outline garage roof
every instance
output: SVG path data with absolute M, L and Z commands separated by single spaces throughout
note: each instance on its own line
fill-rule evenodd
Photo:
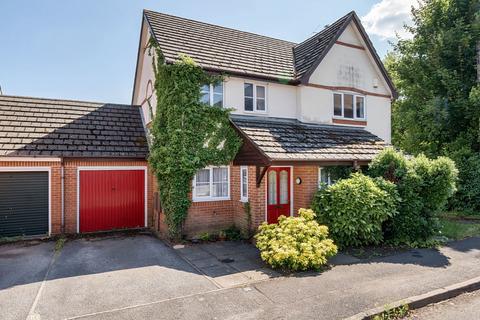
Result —
M 146 158 L 148 154 L 148 147 L 139 107 L 130 105 L 108 104 L 87 102 L 0 95 L 0 156 L 85 157 L 103 157 Z

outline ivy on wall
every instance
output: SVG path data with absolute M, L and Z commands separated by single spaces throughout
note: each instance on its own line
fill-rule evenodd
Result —
M 208 74 L 188 56 L 181 56 L 178 62 L 171 64 L 166 63 L 157 43 L 152 39 L 149 46 L 149 50 L 154 50 L 153 66 L 155 77 L 154 87 L 156 92 L 157 102 L 156 114 L 151 129 L 152 140 L 149 161 L 157 177 L 162 205 L 171 238 L 180 238 L 182 227 L 191 203 L 190 196 L 192 179 L 198 170 L 210 165 L 225 165 L 232 161 L 241 146 L 241 140 L 231 125 L 229 119 L 230 109 L 205 104 L 200 102 L 200 87 L 205 84 L 215 84 L 222 80 L 221 76 Z

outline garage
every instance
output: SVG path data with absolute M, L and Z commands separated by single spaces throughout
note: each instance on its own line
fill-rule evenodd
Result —
M 16 169 L 9 168 L 7 171 L 0 171 L 0 237 L 32 236 L 49 235 L 49 171 L 44 169 L 40 171 L 16 171 Z M 24 168 L 21 170 L 29 170 Z
M 134 228 L 146 227 L 146 180 L 146 168 L 142 167 L 138 168 L 95 168 L 87 167 L 78 169 L 78 182 L 79 200 L 78 202 L 79 232 L 92 232 Z

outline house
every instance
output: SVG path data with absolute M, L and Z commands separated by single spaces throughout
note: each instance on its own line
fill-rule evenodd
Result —
M 92 103 L 88 102 L 32 98 L 0 95 L 0 237 L 51 235 L 62 233 L 92 232 L 116 229 L 144 227 L 151 225 L 152 213 L 152 202 L 151 193 L 153 180 L 147 166 L 148 147 L 139 106 Z
M 264 221 L 276 222 L 280 215 L 292 215 L 301 207 L 308 207 L 314 193 L 322 180 L 328 181 L 324 168 L 328 166 L 344 165 L 358 167 L 366 164 L 391 141 L 391 101 L 396 98 L 395 88 L 356 14 L 351 12 L 334 22 L 318 33 L 299 44 L 146 10 L 143 15 L 132 104 L 140 105 L 147 131 L 155 114 L 156 99 L 154 90 L 153 53 L 147 47 L 151 36 L 157 41 L 166 63 L 174 63 L 182 53 L 190 56 L 207 72 L 224 74 L 225 78 L 222 84 L 202 86 L 202 101 L 234 109 L 230 121 L 243 140 L 243 146 L 230 165 L 221 167 L 210 167 L 199 170 L 192 182 L 192 205 L 184 225 L 184 234 L 193 235 L 208 231 L 220 230 L 235 225 L 242 229 L 253 229 Z M 162 232 L 166 230 L 160 204 L 155 201 L 154 228 Z M 158 194 L 154 188 L 154 198 L 158 200 Z

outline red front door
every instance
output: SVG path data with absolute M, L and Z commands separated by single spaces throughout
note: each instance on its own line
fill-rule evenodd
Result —
M 290 190 L 290 167 L 273 167 L 275 168 L 270 168 L 267 174 L 267 223 L 277 223 L 279 216 L 283 215 L 288 217 L 291 213 L 290 208 L 291 199 Z
M 81 170 L 79 173 L 79 193 L 80 197 L 79 201 L 79 212 L 80 232 L 106 231 L 106 230 L 130 228 L 145 227 L 145 174 L 144 170 Z

